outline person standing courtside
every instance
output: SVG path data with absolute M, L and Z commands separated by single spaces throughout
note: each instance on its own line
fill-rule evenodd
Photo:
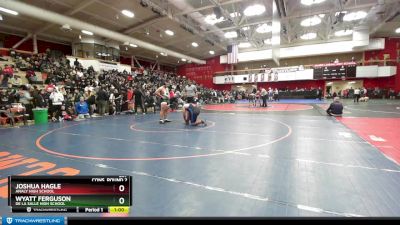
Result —
M 261 93 L 262 103 L 263 101 L 262 106 L 263 107 L 267 107 L 267 101 L 268 93 L 265 88 L 262 88 Z
M 321 102 L 322 98 L 322 91 L 320 86 L 317 90 L 317 97 Z
M 188 103 L 193 103 L 195 102 L 194 99 L 196 95 L 197 91 L 197 87 L 190 81 L 189 81 L 185 88 L 186 98 L 187 98 L 186 101 Z
M 358 88 L 357 87 L 354 91 L 354 102 L 359 102 L 360 96 L 360 89 Z
M 140 106 L 142 114 L 144 115 L 146 114 L 145 111 L 143 101 L 143 94 L 139 87 L 139 86 L 135 88 L 134 93 L 134 97 L 135 101 L 134 108 L 135 113 L 137 116 L 137 107 Z
M 109 98 L 108 95 L 104 89 L 106 88 L 103 85 L 98 92 L 96 101 L 97 100 L 99 112 L 100 116 L 104 116 L 105 113 L 106 103 L 107 102 Z
M 275 87 L 274 94 L 274 101 L 279 101 L 279 90 L 276 88 Z

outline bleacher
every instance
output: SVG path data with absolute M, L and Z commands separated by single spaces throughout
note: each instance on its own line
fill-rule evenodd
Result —
M 5 65 L 14 65 L 14 75 L 16 75 L 20 77 L 22 81 L 22 85 L 28 84 L 29 82 L 27 78 L 26 77 L 26 72 L 18 69 L 15 62 L 13 61 L 12 57 L 8 56 L 1 56 L 1 58 L 6 59 L 8 60 L 6 61 L 0 61 L 0 67 L 4 69 Z M 42 73 L 37 71 L 35 71 L 35 73 L 37 80 L 31 83 L 33 84 L 40 85 L 44 84 L 44 81 L 42 77 Z

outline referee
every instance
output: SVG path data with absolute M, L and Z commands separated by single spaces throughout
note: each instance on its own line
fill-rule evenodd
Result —
M 197 87 L 192 83 L 193 82 L 189 80 L 188 83 L 185 88 L 186 98 L 186 102 L 189 103 L 195 103 L 195 98 L 197 91 Z

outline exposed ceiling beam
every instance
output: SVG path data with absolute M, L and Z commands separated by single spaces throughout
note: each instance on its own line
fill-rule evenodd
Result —
M 155 15 L 150 18 L 144 21 L 138 25 L 136 25 L 136 24 L 130 27 L 119 30 L 119 32 L 127 34 L 131 34 L 136 31 L 144 28 L 149 26 L 153 24 L 161 21 L 169 17 L 164 16 L 161 16 Z
M 272 19 L 268 19 L 266 20 L 262 20 L 255 22 L 242 24 L 241 27 L 257 25 L 259 24 L 272 22 Z M 232 30 L 238 28 L 235 26 L 229 26 L 231 27 L 220 28 L 219 30 L 221 31 Z M 214 30 L 209 30 L 211 31 L 207 31 L 204 33 L 213 33 L 217 31 Z
M 390 9 L 385 18 L 384 18 L 376 25 L 371 29 L 370 30 L 370 34 L 374 34 L 376 32 L 385 24 L 386 24 L 386 21 L 394 16 L 399 13 L 400 3 L 399 1 L 391 7 L 387 7 Z
M 58 36 L 56 36 L 48 34 L 38 34 L 39 39 L 44 41 L 48 41 L 53 43 L 57 43 L 65 45 L 70 45 L 71 41 L 70 39 Z M 31 33 L 33 31 L 25 29 L 0 23 L 0 28 L 10 31 L 8 32 L 2 30 L 1 32 L 3 33 L 7 33 L 18 36 L 23 35 L 27 33 Z M 21 33 L 16 33 L 19 32 Z
M 70 16 L 75 14 L 79 12 L 88 6 L 97 1 L 98 0 L 87 0 L 83 1 L 75 7 L 66 12 L 64 15 L 66 15 Z M 43 27 L 39 28 L 34 32 L 37 34 L 42 33 L 46 31 L 55 25 L 52 23 L 46 23 L 48 24 Z
M 82 11 L 80 12 L 94 18 L 99 21 L 104 22 L 110 25 L 112 25 L 118 28 L 119 29 L 124 27 L 123 25 L 119 23 L 96 14 L 88 12 L 89 11 Z M 52 0 L 53 2 L 68 8 L 72 8 L 73 6 L 66 4 L 66 1 L 60 0 Z
M 179 58 L 185 58 L 199 64 L 203 64 L 207 63 L 203 60 L 199 59 L 177 52 L 134 38 L 111 30 L 70 17 L 41 8 L 17 1 L 0 1 L 0 6 L 14 10 L 19 12 L 23 15 L 26 15 L 38 19 L 50 22 L 61 25 L 66 23 L 70 25 L 72 28 L 82 30 L 80 29 L 88 30 L 94 33 L 99 36 L 121 42 L 129 42 L 134 43 L 138 45 L 143 48 L 153 51 L 158 52 L 164 52 L 169 55 Z
M 200 11 L 213 8 L 216 6 L 213 4 L 210 5 L 202 7 L 189 10 L 177 13 L 176 15 L 175 13 L 176 16 L 189 14 Z M 230 1 L 226 1 L 218 4 L 222 6 L 225 5 L 230 4 L 238 2 L 242 2 L 244 0 L 228 0 Z

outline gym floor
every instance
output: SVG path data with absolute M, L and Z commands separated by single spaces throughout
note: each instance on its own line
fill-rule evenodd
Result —
M 344 100 L 345 112 L 342 118 L 327 117 L 325 111 L 330 101 L 300 100 L 283 100 L 277 103 L 270 103 L 268 108 L 253 108 L 245 101 L 235 104 L 205 105 L 199 117 L 207 120 L 208 127 L 188 127 L 184 125 L 181 112 L 170 113 L 171 123 L 158 124 L 158 114 L 109 116 L 77 122 L 51 123 L 47 125 L 0 129 L 0 215 L 10 214 L 7 204 L 7 175 L 27 175 L 53 174 L 64 175 L 133 175 L 133 204 L 130 214 L 121 216 L 294 216 L 400 216 L 400 131 L 400 100 L 371 100 L 366 103 L 354 103 L 350 100 Z M 89 216 L 109 216 L 105 214 L 85 214 Z

